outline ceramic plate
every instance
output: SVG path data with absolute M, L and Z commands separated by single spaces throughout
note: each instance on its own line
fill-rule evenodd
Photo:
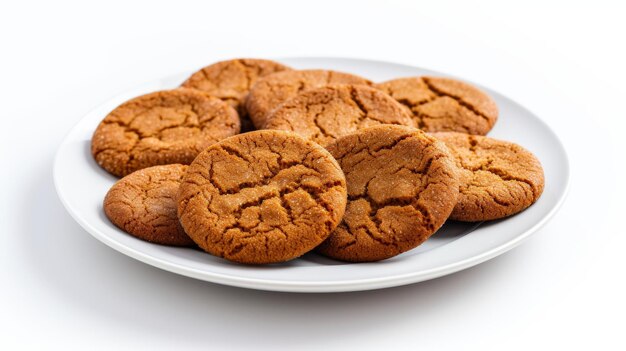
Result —
M 152 91 L 177 87 L 191 72 L 154 81 L 113 98 L 88 113 L 69 133 L 58 150 L 54 165 L 54 179 L 58 195 L 71 216 L 89 233 L 107 245 L 135 259 L 171 272 L 216 283 L 256 289 L 297 292 L 330 292 L 368 290 L 410 284 L 450 274 L 486 261 L 511 249 L 535 232 L 553 216 L 564 199 L 569 181 L 569 170 L 566 152 L 556 135 L 539 117 L 510 99 L 491 89 L 481 87 L 495 99 L 500 111 L 499 119 L 489 136 L 519 143 L 537 156 L 542 163 L 545 173 L 545 190 L 540 199 L 527 210 L 507 219 L 477 224 L 448 222 L 424 244 L 408 252 L 382 262 L 353 264 L 336 261 L 311 253 L 287 263 L 259 266 L 242 265 L 230 262 L 193 249 L 161 246 L 136 239 L 115 227 L 104 215 L 102 202 L 106 193 L 116 180 L 96 164 L 90 153 L 90 141 L 93 131 L 105 115 L 125 100 Z M 278 61 L 298 69 L 321 68 L 350 72 L 378 81 L 407 76 L 428 75 L 447 76 L 442 73 L 395 63 L 355 59 L 333 58 L 291 58 Z

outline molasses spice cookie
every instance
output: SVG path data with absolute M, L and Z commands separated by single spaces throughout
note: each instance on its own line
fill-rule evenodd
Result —
M 258 80 L 251 90 L 246 102 L 246 106 L 254 125 L 258 128 L 264 128 L 267 116 L 272 110 L 287 100 L 294 97 L 300 93 L 307 90 L 335 84 L 354 84 L 371 85 L 371 82 L 366 79 L 347 73 L 325 70 L 295 70 L 276 73 Z
M 183 246 L 190 246 L 194 243 L 185 233 L 180 224 L 177 215 L 177 195 L 179 186 L 187 167 L 179 164 L 156 166 L 140 170 L 125 177 L 114 184 L 107 194 L 104 201 L 104 211 L 113 224 L 128 233 L 143 240 L 164 245 Z
M 419 130 L 408 127 L 381 125 L 362 130 L 350 135 L 342 137 L 327 147 L 329 151 L 338 161 L 346 176 L 349 200 L 343 220 L 336 230 L 317 248 L 320 253 L 336 259 L 355 262 L 375 261 L 389 258 L 416 247 L 427 239 L 441 227 L 457 202 L 458 182 L 454 163 L 443 143 Z
M 426 77 L 412 77 L 397 79 L 378 84 L 375 87 L 384 91 L 407 107 L 411 114 L 417 127 L 427 132 L 454 131 L 471 134 L 484 135 L 491 130 L 498 117 L 498 110 L 496 104 L 487 94 L 468 84 L 460 81 L 446 78 Z
M 451 219 L 463 221 L 478 221 L 491 220 L 506 217 L 524 210 L 536 201 L 543 192 L 544 184 L 544 175 L 542 167 L 538 159 L 531 153 L 517 144 L 485 137 L 451 132 L 447 133 L 433 133 L 434 136 L 446 143 L 455 159 L 460 175 L 460 193 L 459 200 L 451 215 Z
M 140 169 L 156 165 L 177 163 L 189 164 L 199 152 L 215 142 L 239 132 L 240 124 L 236 111 L 226 103 L 203 92 L 191 89 L 176 89 L 167 91 L 161 91 L 141 96 L 128 101 L 119 106 L 107 115 L 97 128 L 92 138 L 91 150 L 93 156 L 99 165 L 114 175 L 123 176 Z
M 345 178 L 338 164 L 328 152 L 320 146 L 293 133 L 282 131 L 264 130 L 237 135 L 206 148 L 191 164 L 180 188 L 178 212 L 181 223 L 191 238 L 203 249 L 211 254 L 241 263 L 260 264 L 286 261 L 300 256 L 321 243 L 336 227 L 344 213 L 347 199 Z
M 341 136 L 346 135 L 361 129 L 380 124 L 392 124 L 413 126 L 413 122 L 409 114 L 397 101 L 381 91 L 364 85 L 332 85 L 306 91 L 287 101 L 269 114 L 265 127 L 269 129 L 289 130 L 324 146 Z
M 238 111 L 242 121 L 242 132 L 246 132 L 252 130 L 252 125 L 247 115 L 244 102 L 247 95 L 251 87 L 258 79 L 276 72 L 290 70 L 290 68 L 277 62 L 260 59 L 235 59 L 218 62 L 205 67 L 191 75 L 182 85 L 183 87 L 196 89 L 204 91 L 211 95 L 227 102 Z

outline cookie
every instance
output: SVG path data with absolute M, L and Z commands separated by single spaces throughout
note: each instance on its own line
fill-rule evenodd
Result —
M 151 166 L 176 163 L 190 164 L 197 154 L 208 146 L 224 138 L 239 133 L 240 122 L 236 111 L 226 103 L 203 92 L 191 89 L 176 89 L 156 92 L 138 97 L 121 104 L 107 115 L 97 128 L 92 138 L 91 152 L 98 164 L 113 175 L 124 176 L 134 171 Z
M 246 102 L 247 110 L 254 125 L 260 129 L 265 127 L 266 117 L 271 111 L 282 103 L 304 91 L 333 84 L 354 84 L 371 85 L 371 82 L 363 78 L 350 74 L 340 72 L 325 70 L 294 70 L 276 73 L 258 80 L 256 84 L 251 89 Z
M 538 159 L 531 153 L 517 144 L 481 136 L 475 136 L 459 133 L 448 132 L 432 134 L 445 143 L 453 156 L 459 169 L 460 179 L 460 193 L 459 200 L 450 217 L 454 220 L 465 221 L 481 221 L 498 219 L 513 215 L 525 209 L 534 203 L 542 194 L 544 186 L 544 175 L 542 167 Z
M 346 177 L 348 188 L 348 204 L 342 221 L 336 230 L 316 250 L 322 254 L 335 259 L 354 262 L 376 261 L 392 257 L 420 245 L 443 225 L 457 202 L 458 181 L 454 162 L 443 143 L 415 128 L 387 125 L 379 125 L 342 137 L 326 148 L 338 161 Z
M 191 238 L 204 250 L 216 256 L 241 263 L 260 264 L 287 261 L 300 256 L 321 243 L 335 228 L 343 216 L 347 199 L 345 178 L 337 163 L 328 152 L 319 145 L 290 132 L 270 130 L 263 130 L 238 135 L 224 140 L 209 147 L 197 157 L 191 165 L 180 187 L 178 212 L 181 223 Z
M 241 133 L 255 129 L 247 114 L 244 102 L 247 95 L 253 84 L 260 78 L 281 71 L 290 70 L 290 68 L 277 62 L 260 59 L 234 59 L 218 62 L 205 67 L 191 75 L 186 81 L 182 83 L 183 87 L 196 89 L 204 91 L 211 95 L 229 103 L 232 107 L 236 109 L 241 119 Z
M 392 80 L 382 83 L 376 84 L 375 87 L 384 91 L 409 109 L 413 117 L 415 125 L 422 130 L 429 132 L 453 131 L 479 135 L 484 135 L 492 129 L 498 117 L 498 110 L 496 104 L 488 95 L 476 88 L 464 82 L 446 78 L 424 77 L 413 77 Z
M 177 215 L 177 195 L 179 186 L 188 166 L 177 164 L 171 164 L 152 167 L 140 170 L 129 175 L 116 182 L 108 192 L 104 200 L 104 212 L 111 222 L 124 231 L 140 239 L 159 244 L 177 246 L 193 246 L 193 242 L 185 233 L 180 224 Z
M 342 136 L 370 126 L 382 124 L 413 125 L 411 117 L 401 105 L 391 97 L 379 90 L 363 85 L 332 85 L 324 87 L 308 90 L 285 102 L 268 115 L 265 128 L 272 129 L 293 131 L 306 138 L 324 146 Z

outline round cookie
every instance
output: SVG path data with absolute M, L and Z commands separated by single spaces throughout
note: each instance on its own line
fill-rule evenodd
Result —
M 137 97 L 122 104 L 109 113 L 98 126 L 92 138 L 91 152 L 98 164 L 113 175 L 123 176 L 140 169 L 156 165 L 177 163 L 189 164 L 199 152 L 215 142 L 239 132 L 240 124 L 236 111 L 226 103 L 203 92 L 191 89 L 176 89 L 165 91 L 160 91 Z
M 304 91 L 329 85 L 336 84 L 354 84 L 371 85 L 371 82 L 366 79 L 350 74 L 327 70 L 294 70 L 275 73 L 258 80 L 251 90 L 246 101 L 246 107 L 252 121 L 257 128 L 264 128 L 267 116 L 271 111 L 287 100 L 294 97 Z
M 481 136 L 474 136 L 460 133 L 449 132 L 445 133 L 432 133 L 435 137 L 443 141 L 448 147 L 456 162 L 460 176 L 460 193 L 458 202 L 449 218 L 454 220 L 465 221 L 481 221 L 498 219 L 512 215 L 525 209 L 534 203 L 542 194 L 544 186 L 544 175 L 542 167 L 538 159 L 531 153 L 517 144 Z
M 244 103 L 247 95 L 253 84 L 260 78 L 270 74 L 292 69 L 275 61 L 259 59 L 234 59 L 215 63 L 205 67 L 191 75 L 186 81 L 182 83 L 182 87 L 191 88 L 201 90 L 228 103 L 237 110 L 241 119 L 241 132 L 252 131 L 254 127 L 247 114 Z
M 263 130 L 238 135 L 224 140 L 209 147 L 199 155 L 190 166 L 180 188 L 178 212 L 181 223 L 191 238 L 204 250 L 214 255 L 233 261 L 252 264 L 261 264 L 287 261 L 298 257 L 312 249 L 328 237 L 340 221 L 344 213 L 347 200 L 345 178 L 337 163 L 328 152 L 319 145 L 290 132 L 270 130 Z
M 420 245 L 441 227 L 456 204 L 459 185 L 453 160 L 443 143 L 419 130 L 402 126 L 380 125 L 340 138 L 326 148 L 338 161 L 345 174 L 348 186 L 348 204 L 342 221 L 336 230 L 316 249 L 322 254 L 335 259 L 354 262 L 376 261 L 392 257 Z
M 116 182 L 108 192 L 104 200 L 104 212 L 111 222 L 124 231 L 140 239 L 159 244 L 177 246 L 193 246 L 193 242 L 185 233 L 179 222 L 177 215 L 177 195 L 180 184 L 188 166 L 177 164 L 171 164 L 152 167 L 140 170 L 129 175 Z
M 331 85 L 325 87 L 308 90 L 285 102 L 268 115 L 264 128 L 293 131 L 306 138 L 324 146 L 341 136 L 346 135 L 361 129 L 380 124 L 392 124 L 414 126 L 411 117 L 399 103 L 389 96 L 379 90 L 363 85 Z
M 392 80 L 374 85 L 375 87 L 384 91 L 409 109 L 413 117 L 415 125 L 422 130 L 430 132 L 453 131 L 479 135 L 484 135 L 491 130 L 498 117 L 498 110 L 496 104 L 488 95 L 476 88 L 466 83 L 448 78 L 424 77 L 411 77 Z

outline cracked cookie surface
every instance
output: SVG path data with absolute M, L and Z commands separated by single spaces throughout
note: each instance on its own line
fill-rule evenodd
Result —
M 453 131 L 479 135 L 485 135 L 491 130 L 498 117 L 498 110 L 494 101 L 486 94 L 480 90 L 466 83 L 448 78 L 426 77 L 411 77 L 392 80 L 374 85 L 375 87 L 384 91 L 406 107 L 411 113 L 414 120 L 415 126 L 427 132 L 436 132 Z
M 338 161 L 345 174 L 348 187 L 348 202 L 343 220 L 332 234 L 316 250 L 327 256 L 346 261 L 358 262 L 375 261 L 389 258 L 416 247 L 427 239 L 441 227 L 457 202 L 458 180 L 453 160 L 443 143 L 419 130 L 410 127 L 383 125 L 369 128 L 341 138 L 326 147 Z
M 531 153 L 517 144 L 481 136 L 475 136 L 459 133 L 448 132 L 431 134 L 446 144 L 454 158 L 459 170 L 460 180 L 460 193 L 459 200 L 450 217 L 454 220 L 467 221 L 480 221 L 497 219 L 506 217 L 522 211 L 534 203 L 542 194 L 544 186 L 544 175 L 542 167 L 538 159 Z
M 219 62 L 212 64 L 201 69 L 190 76 L 186 81 L 182 83 L 183 87 L 201 90 L 228 103 L 237 110 L 241 119 L 241 132 L 252 131 L 254 127 L 248 116 L 244 103 L 249 91 L 252 86 L 258 79 L 276 72 L 290 70 L 292 69 L 275 61 L 259 59 L 234 59 Z
M 156 165 L 177 163 L 189 164 L 199 152 L 215 142 L 238 133 L 240 128 L 240 123 L 236 111 L 226 103 L 201 91 L 183 88 L 171 90 L 155 92 L 132 99 L 122 104 L 109 113 L 98 126 L 92 138 L 91 152 L 98 164 L 113 175 L 124 176 L 136 170 Z
M 292 131 L 306 138 L 324 146 L 342 136 L 370 126 L 385 124 L 392 124 L 413 126 L 413 121 L 405 109 L 394 99 L 379 90 L 363 85 L 332 85 L 324 87 L 308 90 L 285 102 L 268 115 L 265 128 Z
M 327 70 L 294 70 L 292 71 L 279 72 L 258 80 L 256 84 L 251 89 L 246 102 L 246 107 L 252 121 L 256 127 L 260 129 L 265 127 L 267 116 L 270 112 L 284 102 L 304 91 L 329 85 L 336 84 L 355 84 L 369 85 L 373 84 L 369 80 L 351 74 Z
M 190 166 L 180 188 L 178 212 L 181 223 L 191 238 L 204 250 L 216 256 L 241 263 L 260 264 L 287 261 L 298 257 L 312 249 L 328 237 L 342 218 L 347 200 L 345 178 L 338 164 L 327 151 L 320 146 L 291 132 L 271 130 L 263 130 L 238 135 L 224 140 L 209 147 L 199 155 Z
M 186 235 L 177 217 L 177 198 L 178 190 L 187 166 L 175 164 L 146 168 L 133 173 L 123 178 L 114 184 L 105 197 L 103 206 L 106 216 L 118 227 L 128 233 L 140 239 L 159 244 L 177 246 L 190 246 L 194 245 L 193 241 Z

